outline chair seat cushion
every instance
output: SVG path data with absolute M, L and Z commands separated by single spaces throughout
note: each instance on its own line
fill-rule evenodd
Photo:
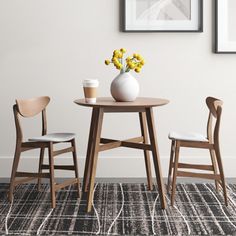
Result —
M 29 141 L 34 141 L 51 142 L 64 142 L 72 140 L 76 135 L 73 133 L 50 133 L 52 134 L 47 134 L 42 136 L 30 138 Z
M 184 133 L 170 132 L 168 137 L 170 138 L 168 139 L 174 140 L 191 141 L 197 141 L 204 142 L 208 142 L 208 140 L 204 135 L 196 133 Z

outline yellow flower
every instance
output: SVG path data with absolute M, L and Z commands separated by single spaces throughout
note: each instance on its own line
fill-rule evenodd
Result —
M 126 60 L 127 62 L 131 60 L 132 60 L 132 56 L 131 58 L 130 56 L 126 58 Z
M 123 56 L 123 55 L 120 51 L 117 55 L 118 58 L 122 58 Z
M 139 54 L 138 53 L 136 58 L 138 59 L 136 60 L 140 60 L 139 61 L 143 60 L 142 56 Z
M 142 67 L 145 63 L 145 61 L 141 55 L 137 53 L 135 53 L 131 56 L 124 58 L 124 54 L 125 54 L 127 50 L 125 48 L 121 48 L 113 51 L 113 55 L 111 60 L 105 60 L 105 64 L 108 65 L 112 63 L 115 67 L 115 68 L 119 70 L 126 69 L 123 71 L 128 72 L 131 70 L 136 70 L 134 71 L 138 73 L 141 71 Z M 123 63 L 124 60 L 124 65 Z
M 139 62 L 136 67 L 137 68 L 143 69 L 142 68 L 142 66 Z
M 128 65 L 130 69 L 134 69 L 136 65 L 134 65 L 136 64 L 131 61 L 129 61 Z
M 117 49 L 113 51 L 113 54 L 115 54 L 119 53 L 119 50 Z
M 116 64 L 114 63 L 119 63 L 119 61 L 117 57 L 113 57 L 112 60 L 113 63 Z
M 122 64 L 120 63 L 116 65 L 116 68 L 120 70 L 121 69 L 123 68 Z
M 144 59 L 140 61 L 140 64 L 143 65 L 145 64 L 145 60 Z
M 114 62 L 115 67 L 120 67 L 121 63 L 119 62 L 115 63 Z
M 105 64 L 108 65 L 111 63 L 110 60 L 105 60 Z
M 120 51 L 118 50 L 114 50 L 113 55 L 113 56 L 118 57 L 118 56 L 120 53 Z

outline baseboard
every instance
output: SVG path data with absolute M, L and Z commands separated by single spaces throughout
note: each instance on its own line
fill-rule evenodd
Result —
M 96 178 L 96 183 L 135 183 L 147 183 L 147 179 L 145 178 Z M 177 183 L 205 183 L 212 182 L 212 183 L 214 182 L 209 180 L 203 179 L 183 178 L 178 178 L 177 181 Z M 236 178 L 226 178 L 226 183 L 229 184 L 236 184 Z M 0 183 L 10 183 L 10 178 L 0 178 Z M 62 182 L 69 179 L 70 178 L 57 178 L 56 181 L 58 183 Z M 49 183 L 48 180 L 44 179 L 42 179 L 42 183 Z M 165 184 L 167 183 L 167 178 L 164 177 L 163 179 Z M 156 180 L 157 179 L 153 178 L 153 183 L 156 184 Z M 82 183 L 83 179 L 81 177 L 80 179 L 80 183 Z M 35 182 L 36 184 L 36 181 Z
M 143 156 L 116 157 L 114 156 L 109 157 L 107 156 L 104 157 L 100 156 L 98 162 L 96 177 L 99 178 L 107 178 L 134 179 L 138 178 L 145 179 L 146 174 L 145 171 L 145 165 Z M 227 178 L 236 178 L 235 165 L 236 167 L 236 158 L 232 156 L 224 156 L 223 160 L 225 176 Z M 10 177 L 12 165 L 13 158 L 1 156 L 0 159 L 0 179 L 4 178 L 8 179 Z M 22 157 L 19 165 L 19 169 L 23 171 L 37 171 L 38 157 Z M 181 161 L 184 161 L 192 163 L 209 163 L 209 157 L 201 157 L 194 156 L 190 157 L 182 157 Z M 169 161 L 169 156 L 161 156 L 161 164 L 163 177 L 167 177 Z M 71 164 L 72 157 L 68 156 L 58 156 L 55 161 L 56 163 L 65 164 Z M 61 178 L 67 178 L 73 176 L 73 172 L 69 171 L 56 171 L 56 177 Z M 81 178 L 83 174 L 85 161 L 85 157 L 80 157 L 78 163 L 79 161 L 79 171 Z M 152 167 L 152 174 L 154 177 L 154 170 Z

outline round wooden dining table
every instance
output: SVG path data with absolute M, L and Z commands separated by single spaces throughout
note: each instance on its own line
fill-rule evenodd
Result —
M 79 105 L 92 108 L 92 112 L 88 142 L 86 159 L 83 182 L 83 187 L 82 191 L 87 194 L 87 212 L 91 212 L 94 185 L 95 179 L 98 156 L 99 152 L 120 147 L 139 149 L 143 150 L 145 162 L 148 186 L 149 190 L 153 189 L 150 159 L 149 152 L 152 152 L 153 161 L 162 209 L 165 209 L 166 205 L 165 198 L 164 187 L 159 154 L 153 111 L 153 107 L 156 107 L 166 105 L 169 101 L 165 99 L 158 98 L 142 97 L 137 98 L 134 102 L 118 102 L 111 98 L 106 97 L 97 98 L 96 103 L 92 104 L 86 103 L 84 98 L 73 101 Z M 135 112 L 139 114 L 140 127 L 141 131 L 141 136 L 124 140 L 117 140 L 101 137 L 101 133 L 104 113 L 122 113 L 120 112 L 126 113 Z

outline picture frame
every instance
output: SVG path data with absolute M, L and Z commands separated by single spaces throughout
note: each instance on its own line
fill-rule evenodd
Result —
M 215 53 L 236 53 L 236 26 L 235 28 L 236 16 L 235 11 L 233 11 L 236 7 L 236 1 L 234 0 L 216 0 L 215 5 Z
M 203 0 L 123 0 L 123 31 L 126 32 L 203 32 Z

